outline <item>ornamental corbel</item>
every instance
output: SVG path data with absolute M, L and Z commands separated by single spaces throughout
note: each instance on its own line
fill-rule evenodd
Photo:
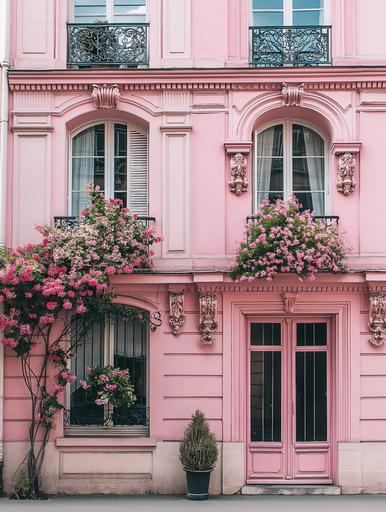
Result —
M 370 301 L 369 322 L 368 327 L 371 334 L 370 343 L 378 347 L 383 345 L 385 340 L 386 330 L 386 294 L 382 292 L 376 292 L 374 293 L 370 293 Z
M 200 294 L 199 301 L 199 330 L 201 334 L 201 343 L 204 345 L 211 345 L 214 343 L 216 330 L 218 325 L 216 319 L 217 297 L 215 293 L 204 292 Z
M 248 170 L 248 157 L 251 150 L 251 143 L 235 142 L 237 143 L 225 143 L 225 148 L 229 158 L 230 172 L 230 178 L 228 182 L 229 190 L 239 197 L 242 193 L 247 191 L 248 187 L 248 180 L 247 176 Z
M 185 320 L 184 309 L 184 292 L 182 291 L 175 292 L 170 290 L 169 295 L 169 323 L 171 327 L 173 335 L 177 336 L 181 333 L 181 329 L 184 324 Z
M 100 85 L 94 84 L 92 85 L 93 89 L 91 95 L 94 102 L 95 107 L 99 109 L 110 109 L 117 108 L 119 102 L 120 96 L 120 92 L 119 88 L 117 84 L 106 84 Z
M 246 191 L 248 187 L 247 172 L 247 166 L 248 162 L 245 154 L 239 152 L 231 156 L 230 162 L 231 172 L 231 177 L 229 181 L 229 187 L 230 191 L 235 193 L 237 197 L 240 196 L 242 192 Z
M 354 178 L 355 171 L 356 165 L 356 160 L 355 155 L 351 152 L 345 152 L 345 153 L 338 155 L 337 175 L 337 190 L 342 193 L 346 196 L 353 192 L 356 187 L 356 182 Z
M 283 301 L 284 311 L 288 313 L 295 313 L 295 309 L 298 296 L 296 293 L 282 293 L 281 297 Z
M 282 100 L 282 106 L 300 106 L 303 93 L 304 93 L 304 83 L 294 84 L 282 83 L 282 88 L 281 92 Z

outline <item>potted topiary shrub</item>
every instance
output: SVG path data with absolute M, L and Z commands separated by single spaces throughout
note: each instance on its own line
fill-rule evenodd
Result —
M 192 420 L 185 431 L 183 440 L 181 441 L 179 449 L 179 458 L 186 473 L 187 485 L 187 499 L 192 500 L 204 500 L 208 499 L 208 495 L 210 475 L 217 461 L 218 455 L 218 450 L 214 434 L 210 432 L 209 426 L 202 411 L 196 410 L 192 416 Z

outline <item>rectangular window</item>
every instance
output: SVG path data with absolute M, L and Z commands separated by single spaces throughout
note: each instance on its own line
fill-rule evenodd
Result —
M 68 424 L 69 429 L 82 426 L 97 427 L 109 425 L 128 428 L 145 435 L 148 431 L 147 396 L 147 360 L 148 328 L 147 324 L 139 320 L 127 320 L 120 317 L 111 317 L 94 322 L 92 327 L 85 336 L 78 340 L 77 355 L 72 362 L 72 370 L 79 379 L 71 385 L 70 406 Z M 134 387 L 134 392 L 137 399 L 133 406 L 127 407 L 119 407 L 109 412 L 108 407 L 96 406 L 94 399 L 79 385 L 79 380 L 87 378 L 88 372 L 87 367 L 104 366 L 108 365 L 118 368 L 129 370 L 130 380 Z M 74 326 L 72 333 L 73 341 L 79 338 L 83 321 L 80 316 Z

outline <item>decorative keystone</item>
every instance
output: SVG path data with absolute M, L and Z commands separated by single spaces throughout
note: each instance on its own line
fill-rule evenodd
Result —
M 110 109 L 117 108 L 119 101 L 120 97 L 120 93 L 119 88 L 117 84 L 109 85 L 111 84 L 106 84 L 100 85 L 94 84 L 92 85 L 93 89 L 91 95 L 94 102 L 95 107 L 99 109 Z

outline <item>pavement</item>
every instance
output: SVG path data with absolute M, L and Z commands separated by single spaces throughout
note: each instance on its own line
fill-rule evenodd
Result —
M 156 496 L 152 495 L 134 496 L 60 496 L 51 498 L 46 501 L 12 501 L 5 498 L 0 498 L 0 512 L 30 511 L 49 512 L 144 512 L 207 512 L 265 512 L 328 512 L 386 512 L 386 495 L 324 496 L 224 496 L 212 497 L 206 502 L 191 502 L 180 496 Z

